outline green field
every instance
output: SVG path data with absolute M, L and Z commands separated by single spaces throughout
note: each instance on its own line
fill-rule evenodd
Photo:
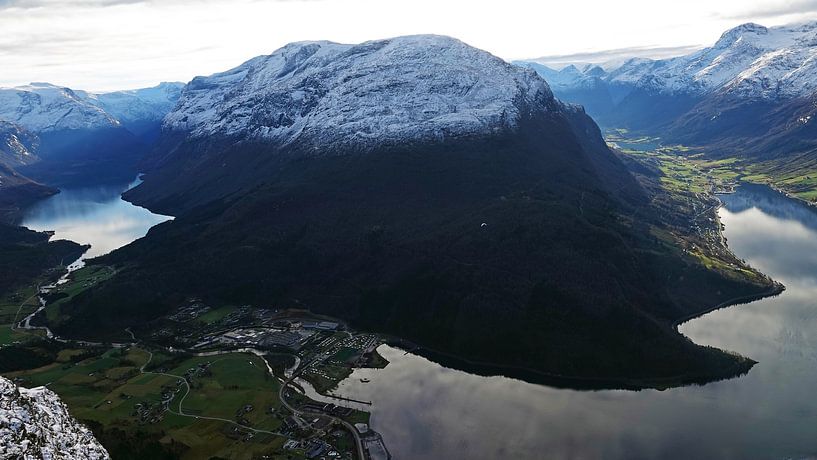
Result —
M 213 309 L 198 317 L 197 321 L 208 325 L 217 323 L 227 316 L 235 310 L 235 306 L 223 306 L 218 308 Z
M 15 318 L 21 319 L 31 313 L 39 307 L 39 299 L 36 297 L 37 289 L 36 285 L 32 284 L 9 292 L 0 298 L 0 324 L 11 324 Z M 22 310 L 19 306 L 23 305 Z
M 24 342 L 32 338 L 31 334 L 18 331 L 12 330 L 12 324 L 0 324 L 0 347 L 9 344 L 17 342 Z
M 703 191 L 708 183 L 714 185 L 716 190 L 728 190 L 732 185 L 742 181 L 751 183 L 766 184 L 782 190 L 795 197 L 808 202 L 817 203 L 817 161 L 807 156 L 775 159 L 758 162 L 750 159 L 731 157 L 716 157 L 703 149 L 679 145 L 651 147 L 660 144 L 660 138 L 643 137 L 629 137 L 627 129 L 610 129 L 604 135 L 608 142 L 619 146 L 619 150 L 626 154 L 641 156 L 641 160 L 648 158 L 659 168 L 664 175 L 660 181 L 669 191 L 680 192 L 686 191 L 699 193 Z

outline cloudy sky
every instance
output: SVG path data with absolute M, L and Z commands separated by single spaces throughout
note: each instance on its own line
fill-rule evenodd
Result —
M 226 70 L 258 54 L 266 54 L 291 41 L 324 39 L 348 43 L 407 34 L 432 33 L 454 36 L 506 59 L 549 57 L 566 55 L 583 60 L 598 59 L 598 51 L 613 50 L 615 55 L 637 54 L 667 56 L 714 42 L 724 30 L 749 20 L 769 26 L 817 18 L 817 0 L 626 0 L 608 1 L 488 0 L 229 0 L 0 0 L 0 86 L 12 86 L 40 80 L 87 90 L 108 90 L 151 86 L 161 81 L 188 81 L 191 77 Z

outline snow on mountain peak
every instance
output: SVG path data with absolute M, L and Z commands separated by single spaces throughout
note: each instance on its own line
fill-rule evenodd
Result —
M 231 70 L 206 77 L 196 77 L 186 87 L 176 108 L 166 116 L 163 126 L 165 130 L 188 132 L 192 137 L 216 136 L 261 139 L 286 145 L 297 139 L 316 147 L 365 147 L 369 145 L 480 134 L 515 126 L 525 105 L 552 101 L 552 94 L 546 83 L 532 71 L 515 66 L 453 38 L 431 35 L 414 35 L 351 45 L 328 42 L 302 42 L 289 44 L 269 55 L 256 57 Z
M 723 33 L 719 39 L 712 48 L 725 48 L 730 46 L 739 40 L 749 35 L 753 35 L 757 36 L 768 35 L 769 29 L 761 25 L 753 23 L 745 23 L 729 30 Z
M 141 121 L 159 122 L 174 107 L 185 84 L 177 82 L 163 82 L 156 86 L 149 88 L 93 94 L 87 96 L 93 99 L 101 108 L 121 122 L 125 123 Z
M 88 429 L 79 423 L 68 413 L 68 409 L 55 393 L 43 387 L 28 389 L 18 387 L 8 379 L 0 376 L 0 452 L 4 458 L 23 458 L 27 459 L 40 458 L 57 460 L 82 459 L 96 460 L 109 459 L 109 454 Z
M 174 82 L 164 82 L 152 88 L 101 93 L 97 94 L 68 88 L 42 82 L 34 82 L 27 85 L 10 88 L 0 88 L 0 120 L 11 122 L 37 133 L 67 130 L 115 128 L 131 122 L 145 122 L 158 123 L 175 105 L 185 84 Z
M 32 83 L 28 85 L 11 88 L 0 88 L 0 119 L 12 122 L 32 131 L 39 132 L 79 129 L 94 129 L 116 127 L 120 125 L 116 119 L 69 88 L 61 87 L 46 83 Z

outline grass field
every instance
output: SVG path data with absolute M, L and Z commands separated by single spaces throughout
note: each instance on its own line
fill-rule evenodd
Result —
M 167 373 L 178 375 L 182 375 L 187 371 L 201 364 L 210 363 L 207 376 L 193 379 L 190 394 L 185 398 L 183 408 L 185 413 L 235 420 L 238 412 L 247 405 L 252 405 L 252 410 L 244 414 L 242 423 L 258 429 L 273 431 L 279 428 L 282 419 L 278 397 L 279 382 L 268 374 L 261 358 L 247 354 L 232 354 L 219 356 L 191 358 Z
M 11 324 L 14 320 L 19 310 L 19 314 L 18 319 L 21 319 L 31 313 L 39 307 L 39 299 L 36 297 L 37 289 L 36 285 L 32 284 L 10 292 L 0 298 L 0 324 Z M 24 306 L 20 309 L 21 304 Z
M 224 306 L 217 308 L 213 309 L 198 317 L 197 320 L 198 321 L 205 324 L 212 324 L 216 323 L 221 320 L 234 311 L 236 307 L 232 306 Z
M 32 338 L 32 334 L 12 330 L 12 324 L 0 324 L 0 348 L 1 346 L 17 342 L 24 342 Z
M 701 192 L 702 182 L 697 178 L 706 176 L 718 190 L 723 190 L 740 181 L 771 185 L 786 192 L 795 197 L 808 202 L 817 203 L 817 161 L 807 156 L 797 157 L 787 157 L 759 162 L 749 159 L 732 157 L 714 158 L 702 149 L 679 145 L 669 146 L 660 146 L 660 138 L 634 137 L 624 129 L 610 129 L 605 134 L 606 141 L 619 146 L 619 150 L 627 154 L 647 156 L 651 157 L 664 175 L 661 180 L 663 185 L 672 191 L 682 191 Z
M 0 298 L 0 347 L 19 341 L 23 342 L 33 337 L 32 334 L 12 330 L 12 326 L 15 319 L 19 321 L 39 308 L 39 301 L 35 294 L 38 292 L 35 283 L 9 292 Z

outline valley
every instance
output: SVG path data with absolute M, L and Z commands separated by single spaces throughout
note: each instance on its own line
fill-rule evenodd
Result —
M 41 82 L 0 88 L 0 423 L 0 455 L 66 460 L 73 455 L 105 459 L 276 459 L 603 458 L 734 459 L 811 458 L 817 451 L 817 404 L 810 395 L 817 380 L 817 315 L 813 302 L 817 281 L 817 138 L 812 117 L 817 115 L 817 21 L 767 27 L 752 23 L 730 28 L 714 44 L 675 56 L 571 63 L 547 58 L 511 62 L 447 35 L 406 35 L 354 43 L 297 40 L 261 55 L 209 63 L 210 74 L 133 90 L 85 90 Z M 0 3 L 0 13 L 20 8 Z
M 639 155 L 648 152 L 657 163 L 662 175 L 661 182 L 670 190 L 674 192 L 691 191 L 696 193 L 727 192 L 732 190 L 736 184 L 741 182 L 767 185 L 791 197 L 809 204 L 817 203 L 817 165 L 802 162 L 795 158 L 757 162 L 738 156 L 723 157 L 711 154 L 712 148 L 704 146 L 664 145 L 660 137 L 653 137 L 645 135 L 631 135 L 627 129 L 606 129 L 605 138 L 611 146 L 627 154 Z
M 565 419 L 576 420 L 594 441 L 581 449 L 586 455 L 596 456 L 601 448 L 618 459 L 640 454 L 685 458 L 727 451 L 745 458 L 808 449 L 808 431 L 797 419 L 772 431 L 755 432 L 744 422 L 741 437 L 729 438 L 714 426 L 723 420 L 735 420 L 743 399 L 759 397 L 757 392 L 776 387 L 775 398 L 765 403 L 778 409 L 803 401 L 802 395 L 814 378 L 801 363 L 808 355 L 788 355 L 787 337 L 809 338 L 810 318 L 800 297 L 811 281 L 789 277 L 809 270 L 779 271 L 813 241 L 806 235 L 782 254 L 775 249 L 757 254 L 758 229 L 771 249 L 797 225 L 813 226 L 814 212 L 771 191 L 739 185 L 732 194 L 721 195 L 726 236 L 738 249 L 738 255 L 751 255 L 750 263 L 786 281 L 787 291 L 781 296 L 716 312 L 682 325 L 680 331 L 697 341 L 777 364 L 755 368 L 741 378 L 711 384 L 632 393 L 619 391 L 586 392 L 528 383 L 504 377 L 480 377 L 484 369 L 442 359 L 444 366 L 424 357 L 421 349 L 409 353 L 370 334 L 334 332 L 344 324 L 300 310 L 263 310 L 205 304 L 195 299 L 140 329 L 122 332 L 121 342 L 110 345 L 66 343 L 53 350 L 54 361 L 29 370 L 2 373 L 26 386 L 44 384 L 61 395 L 76 416 L 87 423 L 116 459 L 148 454 L 157 458 L 200 458 L 202 451 L 236 459 L 263 455 L 299 458 L 307 452 L 306 444 L 284 446 L 288 439 L 317 439 L 306 426 L 302 435 L 285 429 L 289 406 L 315 412 L 324 404 L 354 408 L 347 419 L 349 423 L 368 423 L 379 432 L 394 458 L 432 458 L 468 454 L 482 458 L 508 454 L 527 457 L 546 447 L 559 457 L 575 447 L 570 443 L 571 425 L 562 425 Z M 620 425 L 591 423 L 600 411 L 623 418 L 637 417 L 660 429 L 678 426 L 677 419 L 707 413 L 711 421 L 687 425 L 683 435 L 701 438 L 670 455 L 660 450 L 669 440 L 664 436 L 655 437 L 634 421 Z M 107 279 L 108 267 L 92 265 L 74 272 L 71 280 L 51 293 L 57 306 L 64 293 L 75 295 Z M 330 428 L 326 440 L 336 451 L 354 452 L 354 440 L 337 437 Z M 756 444 L 747 442 L 753 436 L 759 440 L 787 438 L 787 447 L 757 450 Z M 610 441 L 623 434 L 635 441 L 626 451 Z M 349 365 L 360 352 L 373 353 L 365 366 Z M 267 347 L 274 343 L 272 352 L 262 357 L 242 349 Z M 768 324 L 797 329 L 776 337 L 777 329 L 765 330 Z M 773 219 L 774 226 L 749 224 L 744 220 Z M 283 351 L 277 343 L 299 344 L 299 351 Z M 422 450 L 410 440 L 420 436 L 430 440 Z M 320 396 L 313 387 L 354 401 Z M 291 331 L 304 338 L 304 346 L 288 338 Z M 480 420 L 466 430 L 456 420 Z M 417 388 L 428 388 L 415 399 L 405 398 Z M 798 378 L 778 380 L 777 375 L 797 372 Z M 452 382 L 469 391 L 452 393 Z M 721 394 L 720 403 L 712 407 L 712 394 Z M 316 417 L 303 415 L 304 423 L 313 424 Z M 749 335 L 745 332 L 752 322 L 757 325 Z M 798 326 L 790 323 L 792 317 L 801 318 Z M 760 343 L 750 338 L 757 335 L 766 338 Z M 319 403 L 302 397 L 301 390 Z

